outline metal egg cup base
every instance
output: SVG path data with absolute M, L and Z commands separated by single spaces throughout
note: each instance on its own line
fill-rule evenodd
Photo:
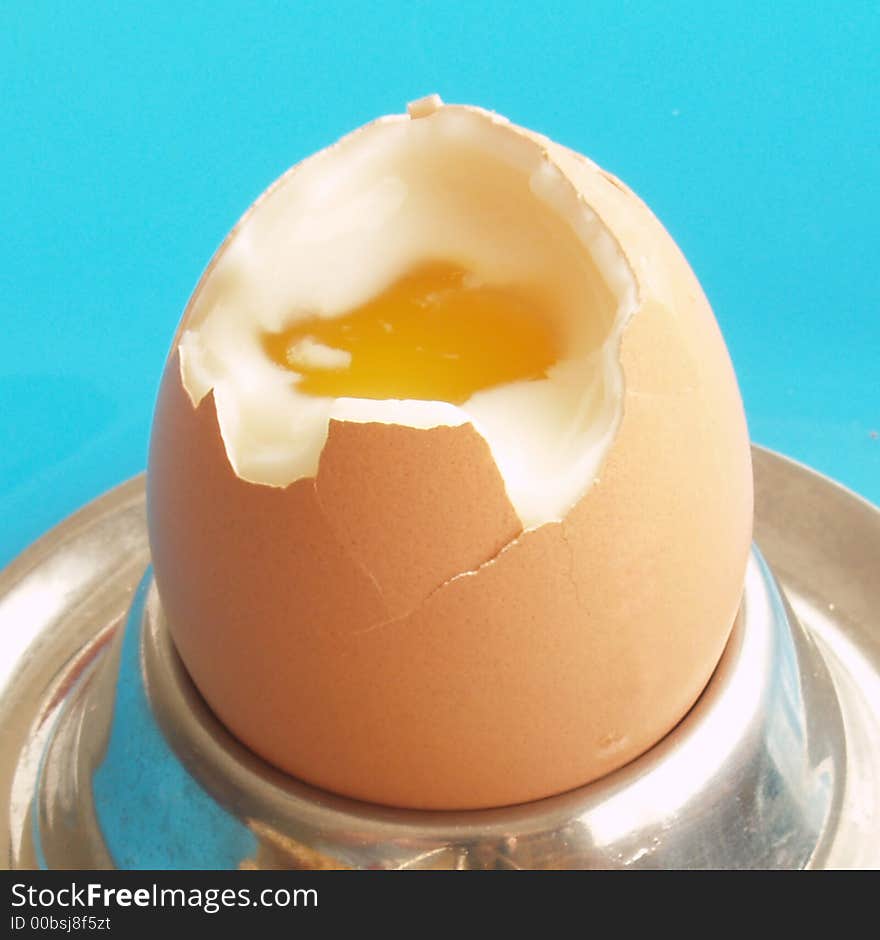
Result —
M 756 550 L 750 560 L 743 603 L 724 656 L 703 696 L 677 728 L 646 754 L 600 781 L 559 796 L 513 807 L 471 812 L 417 812 L 370 805 L 317 790 L 268 766 L 229 735 L 199 697 L 175 653 L 149 574 L 134 588 L 147 562 L 141 479 L 111 492 L 54 531 L 0 576 L 0 630 L 18 613 L 34 610 L 35 629 L 0 688 L 0 714 L 10 738 L 0 751 L 0 784 L 7 781 L 11 795 L 7 841 L 10 867 L 107 868 L 779 868 L 880 866 L 880 709 L 880 640 L 866 623 L 848 624 L 826 617 L 795 577 L 782 577 L 799 619 Z M 862 551 L 880 547 L 880 513 L 822 477 L 756 448 L 759 541 L 763 522 L 809 483 L 860 519 Z M 764 527 L 767 542 L 790 576 L 780 545 L 785 535 L 777 521 Z M 841 614 L 862 611 L 855 601 L 840 603 Z M 57 610 L 39 609 L 55 597 Z M 92 564 L 83 578 L 83 558 Z

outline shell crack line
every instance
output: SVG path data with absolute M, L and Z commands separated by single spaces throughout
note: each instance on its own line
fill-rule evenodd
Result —
M 363 629 L 351 632 L 351 636 L 362 636 L 384 627 L 390 626 L 406 619 L 416 611 L 424 607 L 437 594 L 459 580 L 474 576 L 489 567 L 497 563 L 502 556 L 519 543 L 528 530 L 526 530 L 507 543 L 493 555 L 474 568 L 455 574 L 432 589 L 417 603 L 403 613 L 371 625 Z

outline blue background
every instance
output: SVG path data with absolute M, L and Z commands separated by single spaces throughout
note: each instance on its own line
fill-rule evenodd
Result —
M 880 503 L 880 318 L 878 304 L 880 125 L 878 3 L 446 2 L 318 3 L 5 3 L 0 14 L 0 173 L 4 240 L 0 260 L 0 565 L 72 510 L 143 467 L 154 396 L 167 347 L 188 295 L 217 244 L 252 199 L 286 167 L 378 114 L 400 111 L 407 101 L 436 90 L 448 101 L 482 104 L 582 151 L 629 183 L 653 207 L 688 256 L 716 311 L 737 369 L 754 439 L 803 460 Z

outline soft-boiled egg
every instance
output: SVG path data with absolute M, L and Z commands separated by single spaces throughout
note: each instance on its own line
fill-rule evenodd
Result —
M 445 105 L 433 96 L 362 128 L 286 172 L 246 213 L 214 256 L 186 309 L 161 382 L 148 460 L 148 515 L 155 578 L 173 640 L 196 687 L 233 734 L 268 761 L 300 779 L 347 796 L 403 807 L 454 809 L 496 806 L 533 800 L 585 784 L 633 759 L 663 737 L 698 699 L 722 653 L 740 602 L 753 518 L 749 440 L 734 372 L 710 307 L 690 267 L 658 220 L 627 187 L 584 157 L 483 109 Z

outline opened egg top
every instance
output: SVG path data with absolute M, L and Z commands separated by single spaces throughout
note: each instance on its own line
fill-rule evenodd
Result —
M 200 693 L 230 730 L 269 762 L 313 784 L 357 798 L 403 807 L 458 809 L 504 805 L 540 798 L 589 782 L 634 758 L 671 730 L 699 696 L 723 651 L 740 599 L 751 533 L 752 498 L 749 444 L 739 393 L 724 344 L 700 286 L 666 231 L 631 190 L 584 158 L 480 108 L 444 105 L 434 97 L 362 128 L 287 172 L 245 214 L 213 259 L 186 309 L 163 376 L 155 415 L 148 468 L 148 514 L 155 578 L 175 644 Z

